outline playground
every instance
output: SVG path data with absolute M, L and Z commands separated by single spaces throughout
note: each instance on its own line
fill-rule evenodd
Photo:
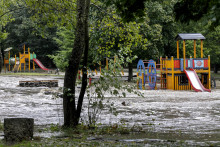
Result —
M 158 65 L 154 60 L 139 60 L 137 66 L 137 88 L 145 90 L 145 85 L 148 85 L 149 89 L 158 89 L 158 82 L 160 85 L 160 89 L 184 90 L 194 90 L 197 92 L 211 92 L 211 67 L 210 62 L 211 62 L 209 54 L 205 59 L 203 53 L 203 42 L 206 38 L 202 34 L 198 33 L 180 33 L 175 38 L 177 46 L 177 55 L 175 59 L 172 55 L 171 58 L 165 57 L 166 58 L 160 57 Z M 186 57 L 186 40 L 194 40 L 193 49 L 193 55 L 195 56 Z M 196 57 L 198 56 L 196 45 L 197 40 L 200 40 L 200 58 Z M 180 42 L 181 40 L 183 45 L 182 49 L 183 53 L 182 54 L 182 59 L 180 56 Z
M 143 98 L 128 93 L 126 98 L 111 97 L 113 96 L 106 94 L 106 98 L 115 103 L 118 112 L 119 112 L 117 116 L 113 115 L 107 111 L 104 110 L 100 115 L 98 122 L 104 125 L 121 124 L 125 124 L 127 127 L 138 126 L 144 131 L 148 132 L 141 135 L 127 137 L 127 141 L 132 140 L 137 142 L 141 140 L 156 139 L 157 141 L 172 140 L 183 140 L 191 145 L 195 145 L 220 144 L 219 138 L 220 122 L 220 108 L 219 110 L 220 102 L 220 86 L 215 89 L 212 89 L 212 93 L 206 92 L 181 91 L 165 90 L 140 90 L 145 94 Z M 5 75 L 0 77 L 1 82 L 0 85 L 0 97 L 5 101 L 1 101 L 0 110 L 1 108 L 0 117 L 1 124 L 5 117 L 33 117 L 35 120 L 35 128 L 41 127 L 40 128 L 53 124 L 57 124 L 62 125 L 63 123 L 62 98 L 55 98 L 53 94 L 59 92 L 59 88 L 63 86 L 63 78 L 60 76 L 21 76 Z M 19 87 L 19 81 L 28 80 L 48 80 L 46 79 L 58 80 L 58 87 Z M 59 135 L 59 133 L 42 133 L 35 130 L 34 136 L 49 137 Z M 82 119 L 86 119 L 87 115 L 87 106 L 88 100 L 86 97 L 83 107 Z M 107 138 L 110 139 L 114 139 L 114 136 Z M 217 85 L 220 85 L 220 81 L 217 81 Z M 3 138 L 3 132 L 1 132 L 1 138 Z
M 33 53 L 30 52 L 30 48 L 27 48 L 27 50 L 24 43 L 23 48 L 23 52 L 19 52 L 19 54 L 18 55 L 14 54 L 12 56 L 11 52 L 13 49 L 14 48 L 10 47 L 4 50 L 5 54 L 4 61 L 4 70 L 5 74 L 7 70 L 7 72 L 15 72 L 13 73 L 20 72 L 26 72 L 26 71 L 30 72 L 34 72 L 35 70 L 35 64 L 37 64 L 39 68 L 45 71 L 49 71 L 51 69 L 46 68 L 41 62 L 41 61 L 37 59 L 37 55 L 33 52 Z

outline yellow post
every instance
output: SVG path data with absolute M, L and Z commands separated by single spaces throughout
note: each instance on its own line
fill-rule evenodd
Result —
M 24 58 L 24 60 L 24 73 L 25 71 L 26 62 Z M 24 57 L 25 59 L 25 56 Z
M 208 88 L 211 89 L 211 70 L 210 59 L 210 55 L 208 55 L 208 82 L 209 80 L 208 84 Z
M 172 55 L 171 57 L 171 61 L 172 75 L 172 81 L 171 79 L 172 83 L 172 88 L 174 91 L 174 59 Z
M 26 62 L 25 59 L 25 44 L 24 45 L 23 47 L 24 51 L 23 55 L 24 53 L 24 73 L 25 71 Z
M 177 89 L 177 76 L 174 76 L 174 81 L 175 85 L 174 86 L 176 91 Z
M 97 70 L 95 68 L 95 72 L 97 76 Z
M 10 50 L 8 55 L 9 65 L 9 72 L 10 70 Z
M 194 66 L 191 67 L 192 63 L 191 64 L 192 59 L 191 61 L 192 57 L 191 55 L 190 57 L 190 65 L 187 66 L 191 68 L 194 68 L 192 67 Z
M 25 43 L 23 47 L 24 53 L 25 55 Z
M 106 56 L 106 70 L 108 70 L 108 58 Z
M 201 58 L 203 58 L 203 40 L 201 40 Z
M 179 59 L 179 40 L 177 40 L 177 59 Z
M 21 53 L 19 51 L 19 69 L 21 72 Z
M 186 66 L 185 63 L 185 57 L 186 59 L 185 52 L 185 40 L 183 40 L 183 56 L 184 68 L 184 70 Z
M 194 58 L 196 58 L 196 40 L 194 40 Z
M 28 48 L 28 52 L 29 62 L 29 73 L 30 71 L 30 48 Z
M 155 90 L 157 90 L 157 81 L 155 81 Z M 155 61 L 155 67 L 157 71 L 157 66 L 156 62 Z M 157 72 L 156 73 L 156 78 L 157 76 Z

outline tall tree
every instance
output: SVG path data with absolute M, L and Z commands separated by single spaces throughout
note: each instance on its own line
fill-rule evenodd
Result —
M 68 67 L 66 68 L 64 80 L 64 95 L 63 99 L 64 119 L 64 126 L 69 127 L 75 127 L 79 122 L 80 115 L 81 113 L 83 100 L 87 84 L 87 76 L 86 71 L 87 67 L 86 66 L 87 62 L 86 61 L 87 55 L 85 55 L 88 51 L 88 16 L 90 4 L 90 0 L 77 0 L 77 16 L 76 18 L 77 22 L 76 27 L 76 31 L 73 49 L 69 61 Z M 79 67 L 79 65 L 83 52 L 84 51 L 84 57 L 83 78 L 82 85 L 78 101 L 77 107 L 76 108 L 75 93 L 75 87 L 77 75 Z

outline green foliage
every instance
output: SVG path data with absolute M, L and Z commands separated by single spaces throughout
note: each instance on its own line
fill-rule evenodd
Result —
M 107 0 L 105 3 L 108 5 L 106 6 L 114 5 L 116 8 L 117 13 L 119 14 L 124 22 L 136 21 L 137 19 L 144 20 L 141 18 L 145 16 L 145 2 L 148 0 L 119 0 L 121 1 L 115 0 Z
M 207 36 L 206 37 L 207 39 L 205 45 L 208 51 L 207 50 L 207 55 L 208 53 L 211 57 L 211 63 L 214 64 L 220 65 L 220 48 L 219 44 L 220 40 L 220 25 L 216 27 L 213 31 L 209 32 Z
M 107 13 L 101 12 L 97 7 L 103 8 L 101 3 L 97 3 L 97 5 L 92 5 L 91 9 L 90 28 L 90 42 L 89 61 L 89 65 L 91 68 L 94 64 L 105 59 L 102 57 L 111 57 L 115 54 L 121 54 L 120 58 L 124 58 L 128 60 L 125 62 L 130 62 L 136 58 L 135 52 L 139 52 L 139 50 L 147 50 L 147 40 L 140 31 L 142 26 L 148 24 L 142 23 L 144 24 L 139 24 L 135 22 L 123 23 L 122 18 L 117 15 L 115 9 L 111 7 L 107 9 Z M 55 55 L 49 55 L 53 59 L 55 63 L 60 69 L 64 70 L 68 63 L 69 56 L 73 45 L 74 35 L 74 31 L 71 29 L 62 27 L 58 32 L 55 39 L 61 50 Z M 109 17 L 108 13 L 112 13 Z
M 135 58 L 135 52 L 137 52 L 141 50 L 146 50 L 147 48 L 147 40 L 143 35 L 141 31 L 141 27 L 142 25 L 146 25 L 145 23 L 141 24 L 134 22 L 132 22 L 124 23 L 121 17 L 117 14 L 115 9 L 111 7 L 107 8 L 105 12 L 98 13 L 101 11 L 92 5 L 92 9 L 91 13 L 97 16 L 91 18 L 90 40 L 90 48 L 94 48 L 91 51 L 94 58 L 95 55 L 95 62 L 99 62 L 97 61 L 103 60 L 103 56 L 106 57 L 113 57 L 115 53 L 116 55 L 121 54 L 120 58 L 125 58 L 129 57 L 130 59 Z M 129 62 L 131 61 L 127 61 L 125 62 Z M 107 15 L 110 14 L 112 15 Z
M 3 127 L 4 128 L 2 123 L 0 121 L 0 131 L 3 131 Z
M 75 22 L 76 10 L 76 1 L 74 0 L 62 1 L 64 0 L 52 0 L 54 1 L 49 0 L 39 1 L 33 0 L 29 0 L 25 2 L 27 6 L 28 7 L 33 11 L 35 12 L 33 17 L 31 18 L 36 22 L 38 22 L 38 26 L 40 26 L 43 30 L 45 26 L 45 24 L 44 23 L 42 24 L 41 22 L 47 22 L 46 25 L 48 27 L 52 27 L 57 26 L 57 27 L 61 26 L 65 26 L 67 28 L 73 28 L 71 27 L 75 26 L 76 20 Z
M 107 110 L 111 113 L 115 115 L 117 115 L 117 109 L 113 101 L 111 101 L 111 97 L 126 97 L 126 93 L 133 93 L 139 96 L 144 96 L 138 91 L 134 90 L 136 86 L 129 85 L 128 83 L 121 82 L 122 76 L 120 72 L 121 72 L 121 67 L 122 60 L 117 59 L 116 63 L 112 60 L 111 59 L 109 63 L 109 67 L 108 71 L 107 69 L 102 70 L 101 77 L 96 81 L 87 89 L 88 105 L 88 120 L 86 123 L 91 126 L 95 126 L 97 121 L 98 121 L 100 113 L 102 113 L 103 110 Z M 110 95 L 110 97 L 108 96 L 106 95 Z
M 148 1 L 146 4 L 146 8 L 148 12 L 147 14 L 148 18 L 148 23 L 149 27 L 147 28 L 143 28 L 143 31 L 146 37 L 147 39 L 148 37 L 149 44 L 147 52 L 145 54 L 146 58 L 141 58 L 144 59 L 149 59 L 151 58 L 155 60 L 159 59 L 160 56 L 173 56 L 176 52 L 176 44 L 174 40 L 175 36 L 179 33 L 177 28 L 179 24 L 176 23 L 174 18 L 173 11 L 173 5 L 175 4 L 176 0 L 166 0 L 162 1 Z
M 13 20 L 12 21 L 7 23 L 4 28 L 4 31 L 8 33 L 7 38 L 4 39 L 2 48 L 13 47 L 13 50 L 15 56 L 16 52 L 18 57 L 18 52 L 23 52 L 23 43 L 27 44 L 26 45 L 26 48 L 30 47 L 30 51 L 36 53 L 38 59 L 43 60 L 42 62 L 45 63 L 45 60 L 47 64 L 51 63 L 47 55 L 53 53 L 58 49 L 54 42 L 52 38 L 56 35 L 56 28 L 51 28 L 45 27 L 44 33 L 43 34 L 41 29 L 36 27 L 37 24 L 31 19 L 32 13 L 29 8 L 24 8 L 18 11 L 13 11 L 11 10 L 15 9 L 19 9 L 21 7 L 14 5 L 13 5 L 8 9 L 12 11 L 11 13 L 11 18 L 13 18 Z
M 58 45 L 60 50 L 54 55 L 49 55 L 50 58 L 52 58 L 57 67 L 62 71 L 66 70 L 65 69 L 68 65 L 68 61 L 69 61 L 72 49 L 74 40 L 74 30 L 70 30 L 63 27 L 62 27 L 58 30 L 57 35 L 56 39 L 55 37 L 54 39 Z

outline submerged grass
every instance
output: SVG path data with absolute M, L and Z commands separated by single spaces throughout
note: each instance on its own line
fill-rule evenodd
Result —
M 144 131 L 139 127 L 136 126 L 129 128 L 124 125 L 118 124 L 107 126 L 99 126 L 101 127 L 96 126 L 80 125 L 74 129 L 68 128 L 62 128 L 61 126 L 52 124 L 52 125 L 40 131 L 47 132 L 56 132 L 56 131 L 60 132 L 59 135 L 54 136 L 49 138 L 45 138 L 38 136 L 34 136 L 33 140 L 29 141 L 25 141 L 11 145 L 11 147 L 33 147 L 38 146 L 40 147 L 45 146 L 49 147 L 60 146 L 66 147 L 67 146 L 81 146 L 85 147 L 90 146 L 147 146 L 190 146 L 195 144 L 188 144 L 185 140 L 176 139 L 172 138 L 173 132 L 170 138 L 167 134 L 160 134 Z M 8 144 L 5 144 L 3 140 L 0 140 L 0 147 L 8 146 Z M 209 143 L 205 145 L 210 145 Z
M 3 125 L 0 121 L 0 131 L 3 131 Z

